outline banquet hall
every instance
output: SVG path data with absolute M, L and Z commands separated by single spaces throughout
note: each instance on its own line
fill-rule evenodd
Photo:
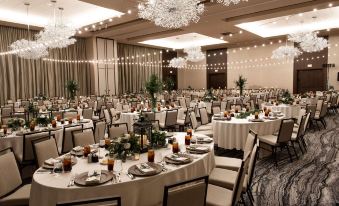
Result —
M 339 46 L 339 1 L 334 0 L 0 0 L 0 206 L 161 206 L 312 205 L 339 205 Z

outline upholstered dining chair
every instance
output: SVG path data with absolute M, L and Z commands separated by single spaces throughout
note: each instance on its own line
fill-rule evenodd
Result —
M 155 113 L 153 112 L 144 112 L 143 114 L 146 120 L 152 121 L 155 120 Z
M 103 112 L 104 110 L 104 115 L 106 123 L 107 124 L 111 124 L 112 122 L 112 118 L 111 117 L 108 109 L 104 109 Z
M 202 107 L 204 108 L 199 108 L 199 112 L 201 120 L 201 125 L 205 125 L 210 126 L 213 124 L 209 123 L 208 113 L 206 107 Z
M 75 130 L 83 129 L 83 125 L 65 125 L 63 129 L 63 133 L 62 150 L 62 154 L 69 152 L 74 147 L 72 139 L 72 131 Z
M 85 108 L 84 110 L 83 108 L 82 115 L 84 119 L 92 119 L 93 115 L 93 109 L 91 108 Z
M 31 185 L 30 184 L 22 185 L 22 181 L 16 160 L 15 156 L 11 148 L 7 148 L 0 151 L 0 205 L 7 206 L 11 206 L 28 205 L 29 201 Z
M 177 124 L 179 127 L 179 131 L 184 131 L 185 126 L 187 126 L 190 122 L 190 111 L 192 111 L 192 108 L 188 107 L 187 106 L 185 113 L 184 111 L 185 115 L 185 118 L 183 119 L 177 119 Z
M 301 146 L 302 140 L 302 136 L 304 136 L 305 129 L 307 121 L 307 116 L 311 115 L 309 113 L 304 115 L 303 115 L 300 122 L 299 127 L 296 128 L 298 129 L 295 133 L 295 129 L 296 129 L 294 126 L 294 130 L 292 134 L 291 139 L 292 145 L 295 151 L 294 143 L 298 143 L 300 149 L 303 154 L 304 152 Z M 295 152 L 297 157 L 298 157 L 296 152 Z
M 171 130 L 169 129 L 175 130 L 177 123 L 178 110 L 176 109 L 172 109 L 174 110 L 166 110 L 166 114 L 165 123 L 161 123 L 160 121 L 160 127 L 162 130 L 166 129 Z
M 55 136 L 54 134 L 43 137 L 33 140 L 32 143 L 33 153 L 35 158 L 34 158 L 36 162 L 36 166 L 39 168 L 40 167 L 44 164 L 44 161 L 50 158 L 57 158 L 59 155 L 58 148 L 56 143 Z
M 205 206 L 206 204 L 206 199 L 208 183 L 208 176 L 205 176 L 201 177 L 171 185 L 169 186 L 165 186 L 164 191 L 163 202 L 163 206 L 179 206 L 183 205 L 198 206 Z
M 99 206 L 120 206 L 122 205 L 121 201 L 121 197 L 111 197 L 109 198 L 99 198 L 87 200 L 79 201 L 65 202 L 61 203 L 57 203 L 56 206 L 94 206 L 92 205 Z
M 249 131 L 245 144 L 244 149 L 244 153 L 243 158 L 241 161 L 241 159 L 229 157 L 215 156 L 215 164 L 217 168 L 219 168 L 236 171 L 240 168 L 241 162 L 243 160 L 246 158 L 249 153 L 251 153 L 252 150 L 254 146 L 257 142 L 257 135 L 253 130 L 249 130 Z
M 293 132 L 294 123 L 294 119 L 282 119 L 279 131 L 277 135 L 269 135 L 259 136 L 259 147 L 265 150 L 271 151 L 275 161 L 276 166 L 277 164 L 277 148 L 281 149 L 286 148 L 290 158 L 291 163 L 293 161 L 292 156 L 290 152 L 288 143 L 291 141 L 291 137 Z
M 327 125 L 325 119 L 325 117 L 327 113 L 328 108 L 327 104 L 328 105 L 327 103 L 323 103 L 322 106 L 322 107 L 319 113 L 317 111 L 314 117 L 315 123 L 316 121 L 317 127 L 318 125 L 317 123 L 320 122 L 321 122 L 324 127 L 325 130 Z M 320 131 L 320 129 L 318 126 L 319 129 Z
M 213 106 L 212 109 L 213 116 L 215 114 L 220 114 L 221 112 L 221 111 L 220 107 L 216 106 Z
M 112 138 L 120 137 L 121 136 L 128 133 L 128 124 L 126 123 L 118 123 L 114 124 L 108 125 L 109 129 L 108 132 L 109 130 L 109 137 Z
M 106 128 L 106 123 L 103 121 L 98 121 L 94 123 L 94 132 L 95 142 L 98 143 L 99 143 L 100 140 L 104 139 Z
M 76 119 L 78 114 L 78 112 L 76 111 L 66 111 L 68 112 L 64 112 L 64 118 L 67 119 L 71 118 Z
M 247 156 L 246 161 L 242 161 L 241 166 L 238 171 L 234 186 L 233 186 L 232 190 L 215 185 L 211 184 L 208 184 L 208 188 L 206 201 L 206 205 L 209 206 L 214 206 L 218 205 L 223 206 L 233 206 L 237 205 L 240 200 L 242 191 L 242 187 L 244 183 L 245 176 L 246 170 L 248 166 L 249 160 Z
M 83 129 L 70 131 L 72 132 L 72 139 L 73 145 L 74 147 L 79 146 L 83 146 L 95 144 L 95 139 L 94 135 L 93 130 L 92 128 L 87 128 Z
M 209 183 L 215 185 L 228 189 L 232 189 L 233 188 L 235 183 L 236 183 L 237 171 L 219 168 L 214 168 L 211 173 L 209 179 Z M 246 172 L 243 185 L 239 187 L 242 187 L 242 192 L 244 195 L 246 192 L 253 206 L 253 198 L 252 191 L 251 189 L 253 176 L 254 172 L 259 149 L 257 144 L 256 143 L 250 152 L 251 153 L 247 153 L 245 159 L 245 161 L 249 154 L 249 165 L 246 171 Z
M 211 137 L 213 137 L 213 134 L 212 127 L 208 125 L 204 125 L 198 126 L 197 120 L 196 119 L 195 112 L 193 111 L 190 112 L 190 117 L 192 129 L 193 129 L 195 134 L 201 134 Z

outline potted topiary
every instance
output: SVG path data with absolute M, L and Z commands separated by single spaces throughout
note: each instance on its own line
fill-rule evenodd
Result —
M 157 109 L 156 108 L 156 105 L 157 101 L 155 95 L 157 93 L 161 91 L 162 87 L 162 83 L 160 79 L 154 74 L 153 73 L 150 77 L 150 79 L 145 85 L 146 90 L 150 96 L 151 105 L 153 110 Z
M 66 88 L 69 94 L 70 99 L 74 100 L 74 98 L 76 94 L 76 93 L 79 89 L 79 87 L 76 81 L 74 80 L 69 80 L 66 84 Z
M 241 96 L 243 95 L 243 91 L 245 87 L 247 81 L 246 77 L 245 79 L 241 74 L 236 82 L 235 80 L 235 84 L 238 89 L 239 87 L 240 92 L 240 96 Z

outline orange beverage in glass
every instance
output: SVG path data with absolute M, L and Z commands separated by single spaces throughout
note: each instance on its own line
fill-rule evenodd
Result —
M 177 142 L 173 142 L 172 147 L 172 152 L 175 153 L 179 153 L 179 143 Z
M 192 134 L 192 129 L 188 129 L 187 132 L 187 136 L 188 134 L 191 138 Z
M 107 162 L 107 167 L 108 171 L 113 171 L 114 165 L 114 157 L 110 157 L 112 156 L 108 157 Z
M 7 126 L 3 126 L 3 132 L 5 136 L 7 133 Z
M 57 121 L 61 121 L 61 115 L 57 115 Z
M 72 166 L 71 155 L 65 155 L 64 159 L 63 160 L 63 164 L 64 172 L 70 172 L 72 170 Z
M 57 124 L 58 123 L 54 120 L 52 120 L 51 123 L 53 128 L 56 128 Z
M 88 157 L 88 154 L 90 154 L 90 150 L 91 150 L 89 145 L 88 145 L 84 147 L 83 151 L 84 157 Z
M 30 124 L 30 131 L 34 131 L 35 129 L 35 123 L 32 121 Z
M 186 135 L 185 138 L 185 145 L 190 145 L 191 140 L 191 136 L 190 135 Z
M 80 121 L 80 115 L 78 113 L 77 117 L 77 121 Z
M 148 152 L 148 162 L 154 162 L 155 153 L 153 149 L 149 149 Z
M 255 112 L 255 119 L 256 119 L 260 118 L 258 116 L 258 112 Z

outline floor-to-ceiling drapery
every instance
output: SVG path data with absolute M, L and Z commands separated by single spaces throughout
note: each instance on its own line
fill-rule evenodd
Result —
M 6 100 L 10 99 L 14 100 L 18 99 L 29 98 L 42 94 L 50 97 L 59 96 L 68 96 L 65 86 L 66 82 L 70 80 L 75 80 L 79 85 L 78 95 L 87 95 L 90 93 L 91 77 L 89 64 L 81 63 L 65 63 L 45 61 L 41 59 L 35 60 L 28 60 L 20 58 L 15 55 L 5 55 L 0 57 L 0 103 L 3 104 Z M 73 60 L 82 59 L 86 59 L 86 46 L 85 39 L 77 38 L 77 42 L 75 44 L 63 49 L 55 49 L 49 50 L 49 56 L 46 58 Z M 0 26 L 0 52 L 8 51 L 11 43 L 19 39 L 28 38 L 26 29 L 15 28 L 3 26 Z M 32 36 L 37 32 L 31 32 Z
M 120 93 L 131 92 L 137 92 L 144 89 L 145 83 L 149 78 L 151 74 L 156 74 L 160 79 L 162 75 L 162 68 L 161 64 L 162 58 L 161 50 L 152 48 L 123 44 L 118 43 L 118 56 L 120 59 L 118 64 L 119 68 L 119 89 Z

